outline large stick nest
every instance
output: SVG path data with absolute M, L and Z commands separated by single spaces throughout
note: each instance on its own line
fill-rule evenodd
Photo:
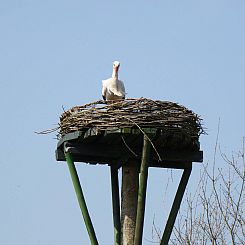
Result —
M 188 135 L 189 137 L 197 139 L 204 132 L 201 123 L 201 118 L 190 110 L 176 103 L 165 101 L 154 100 L 143 98 L 138 99 L 129 99 L 118 101 L 109 101 L 111 102 L 98 101 L 81 106 L 76 106 L 63 113 L 60 118 L 60 125 L 59 136 L 63 136 L 68 133 L 76 131 L 84 131 L 92 127 L 95 127 L 99 130 L 109 130 L 117 128 L 130 128 L 134 127 L 143 128 L 154 128 L 162 130 L 164 132 L 182 132 Z

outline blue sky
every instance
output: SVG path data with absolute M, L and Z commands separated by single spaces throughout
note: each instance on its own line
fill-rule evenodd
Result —
M 0 217 L 0 244 L 10 245 L 89 244 L 88 239 L 75 196 L 66 164 L 56 162 L 54 154 L 57 143 L 53 135 L 37 136 L 34 131 L 51 128 L 57 124 L 63 106 L 67 109 L 73 106 L 84 104 L 101 98 L 101 80 L 110 77 L 113 60 L 121 60 L 120 77 L 125 83 L 128 98 L 144 97 L 177 102 L 193 110 L 203 117 L 208 136 L 201 136 L 201 145 L 205 155 L 205 162 L 210 161 L 212 157 L 219 117 L 220 119 L 220 146 L 227 154 L 239 147 L 245 134 L 244 96 L 245 86 L 245 34 L 244 30 L 245 18 L 245 2 L 241 0 L 171 1 L 105 1 L 7 0 L 0 0 L 0 79 L 1 103 L 0 184 L 1 202 Z M 85 164 L 78 164 L 78 169 L 98 238 L 102 244 L 112 244 L 113 234 L 111 212 L 109 169 L 105 166 L 89 166 Z M 164 198 L 164 191 L 171 171 L 150 169 L 144 239 L 144 244 L 152 244 L 146 240 L 151 238 L 151 228 L 154 215 L 158 226 L 163 227 L 171 197 L 181 172 L 173 170 L 174 182 L 169 185 L 170 195 Z M 201 164 L 196 164 L 188 188 L 192 189 L 199 176 Z

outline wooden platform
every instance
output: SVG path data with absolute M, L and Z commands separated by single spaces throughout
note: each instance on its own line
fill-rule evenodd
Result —
M 141 159 L 142 146 L 143 142 L 143 134 L 140 129 L 125 128 L 121 129 L 115 128 L 114 130 L 106 131 L 99 131 L 95 128 L 91 128 L 84 132 L 78 131 L 67 134 L 60 139 L 57 146 L 56 155 L 56 161 L 65 161 L 64 150 L 64 145 L 69 148 L 75 162 L 82 162 L 92 164 L 101 164 L 116 165 L 119 167 L 130 162 L 135 162 L 135 164 L 139 164 Z M 190 167 L 192 162 L 203 162 L 203 152 L 199 150 L 199 142 L 192 142 L 191 140 L 180 134 L 166 134 L 151 128 L 143 128 L 144 132 L 150 137 L 155 149 L 153 149 L 153 159 L 151 167 L 173 168 L 182 169 Z

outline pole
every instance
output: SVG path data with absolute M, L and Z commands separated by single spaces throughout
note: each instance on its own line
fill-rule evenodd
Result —
M 134 240 L 135 232 L 137 205 L 138 185 L 139 185 L 138 180 L 139 170 L 138 163 L 129 161 L 128 160 L 127 165 L 122 166 L 122 180 L 121 203 L 121 245 L 133 245 Z
M 174 201 L 170 212 L 166 226 L 164 231 L 160 245 L 168 245 L 169 240 L 173 229 L 177 214 L 179 210 L 182 199 L 188 182 L 191 172 L 192 168 L 190 167 L 191 168 L 186 168 L 183 173 L 179 184 L 178 189 L 176 193 Z
M 142 157 L 140 171 L 140 179 L 139 184 L 138 199 L 137 208 L 136 225 L 135 234 L 134 245 L 141 245 L 142 243 L 143 228 L 144 222 L 145 205 L 146 197 L 147 182 L 148 174 L 148 168 L 150 159 L 151 151 L 151 146 L 148 137 L 147 138 L 144 134 L 144 140 L 142 153 Z
M 80 183 L 79 179 L 73 160 L 71 155 L 66 148 L 64 151 L 65 152 L 65 156 L 69 169 L 73 184 L 77 197 L 79 204 L 83 217 L 89 236 L 90 237 L 91 245 L 98 245 L 98 243 L 94 229 L 89 214 L 86 204 L 82 189 Z
M 114 227 L 114 244 L 116 245 L 120 245 L 121 232 L 120 213 L 120 206 L 119 193 L 118 174 L 118 169 L 112 166 L 110 167 L 111 175 L 111 179 L 112 197 L 113 217 Z

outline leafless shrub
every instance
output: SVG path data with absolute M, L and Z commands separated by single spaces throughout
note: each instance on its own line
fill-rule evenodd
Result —
M 171 239 L 170 244 L 175 245 L 179 244 L 198 245 L 215 244 L 227 245 L 231 244 L 236 245 L 245 244 L 245 156 L 245 138 L 243 138 L 243 143 L 240 151 L 229 156 L 223 153 L 219 149 L 219 154 L 223 162 L 222 168 L 218 167 L 217 168 L 216 159 L 218 147 L 216 142 L 214 160 L 212 166 L 205 165 L 200 176 L 200 181 L 196 193 L 186 195 L 186 209 L 181 211 L 175 225 Z

